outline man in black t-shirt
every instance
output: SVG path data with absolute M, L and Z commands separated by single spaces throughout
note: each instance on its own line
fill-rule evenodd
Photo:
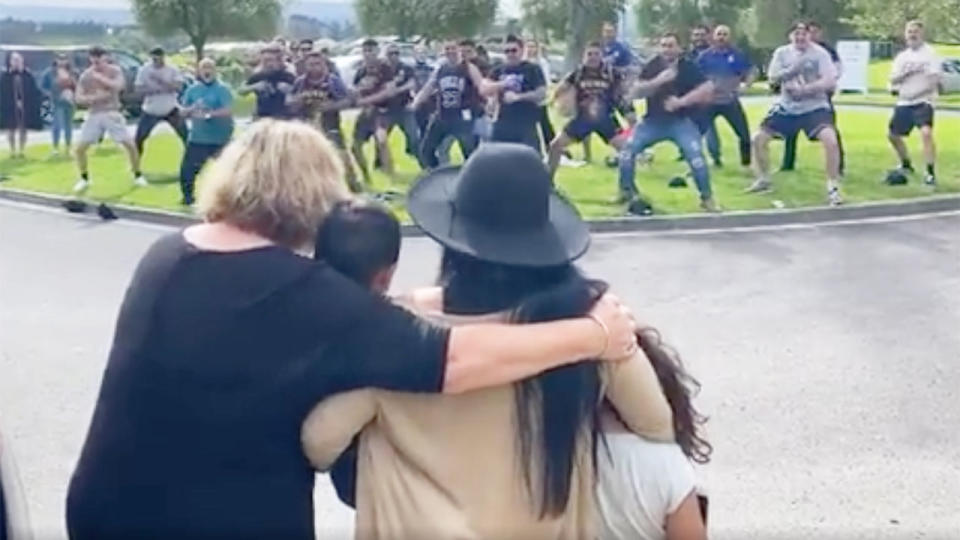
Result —
M 493 141 L 526 144 L 540 153 L 540 144 L 537 132 L 537 123 L 539 119 L 539 106 L 546 96 L 546 85 L 542 69 L 537 65 L 523 60 L 523 41 L 515 36 L 509 36 L 504 47 L 505 62 L 491 70 L 488 83 L 484 87 L 484 94 L 488 96 L 497 96 L 499 103 L 499 110 L 493 126 Z
M 815 21 L 808 21 L 806 26 L 810 35 L 810 40 L 828 52 L 836 68 L 838 76 L 842 71 L 842 65 L 841 60 L 835 48 L 825 41 L 822 25 Z M 781 171 L 791 171 L 795 169 L 798 134 L 794 134 L 785 139 L 785 144 Z M 841 176 L 844 172 L 845 166 L 845 155 L 841 135 L 839 129 L 836 129 L 837 139 L 840 155 L 840 170 Z M 834 126 L 837 126 L 836 115 L 836 110 L 832 102 L 832 94 L 830 94 L 831 110 L 833 117 Z
M 359 97 L 357 103 L 362 109 L 356 120 L 353 143 L 351 149 L 363 175 L 369 184 L 369 172 L 362 148 L 363 144 L 373 137 L 375 140 L 382 170 L 390 177 L 394 175 L 393 165 L 387 142 L 388 137 L 386 115 L 388 102 L 394 95 L 394 69 L 378 57 L 379 47 L 375 40 L 369 39 L 362 43 L 363 63 L 356 73 L 353 81 L 354 89 Z
M 292 89 L 295 79 L 295 75 L 287 70 L 283 61 L 283 51 L 274 47 L 267 47 L 261 51 L 261 62 L 260 67 L 239 90 L 239 95 L 256 94 L 256 118 L 288 118 L 289 114 L 286 105 L 286 97 Z
M 549 145 L 549 167 L 551 175 L 555 174 L 564 150 L 574 141 L 584 141 L 592 132 L 619 151 L 626 139 L 620 133 L 620 125 L 616 117 L 616 111 L 621 108 L 622 97 L 622 83 L 620 73 L 604 63 L 602 45 L 598 42 L 592 42 L 585 47 L 583 64 L 565 77 L 556 91 L 555 100 L 571 93 L 576 102 L 576 115 L 555 138 Z
M 385 126 L 388 133 L 395 127 L 399 127 L 404 134 L 406 141 L 406 153 L 415 158 L 419 155 L 419 132 L 413 112 L 408 106 L 411 102 L 411 92 L 416 88 L 417 82 L 413 68 L 400 60 L 400 48 L 394 44 L 390 44 L 386 50 L 387 63 L 393 71 L 394 95 L 387 100 L 384 118 Z
M 440 163 L 436 152 L 445 138 L 452 137 L 457 140 L 464 158 L 469 157 L 477 143 L 473 132 L 474 116 L 473 104 L 470 97 L 483 82 L 479 69 L 473 64 L 462 58 L 456 41 L 450 40 L 443 45 L 445 58 L 415 98 L 411 108 L 416 109 L 426 100 L 435 96 L 436 106 L 422 139 L 420 158 L 422 167 L 426 169 L 436 168 Z
M 304 74 L 297 78 L 290 93 L 287 97 L 287 104 L 294 116 L 303 120 L 318 128 L 338 149 L 346 170 L 347 182 L 353 192 L 358 193 L 363 191 L 363 186 L 358 183 L 350 156 L 346 149 L 341 127 L 341 111 L 352 106 L 353 100 L 346 86 L 338 75 L 330 72 L 325 58 L 320 52 L 310 52 L 304 57 L 302 67 Z
M 690 167 L 701 197 L 701 207 L 708 211 L 717 211 L 713 198 L 708 170 L 703 155 L 699 129 L 693 119 L 699 107 L 712 97 L 713 87 L 696 65 L 683 57 L 677 34 L 669 33 L 661 37 L 659 43 L 660 54 L 652 59 L 644 68 L 629 97 L 646 97 L 647 109 L 643 122 L 635 127 L 631 140 L 620 153 L 620 191 L 622 200 L 631 202 L 630 209 L 632 213 L 647 214 L 651 212 L 649 204 L 639 198 L 634 181 L 636 156 L 652 145 L 668 139 L 678 146 Z

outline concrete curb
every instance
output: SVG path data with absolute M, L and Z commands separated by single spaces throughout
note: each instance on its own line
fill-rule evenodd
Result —
M 960 210 L 960 194 L 951 194 L 896 201 L 871 202 L 839 207 L 814 207 L 798 209 L 725 212 L 721 214 L 701 214 L 597 219 L 590 222 L 591 231 L 597 233 L 624 232 L 692 231 L 825 223 L 854 220 L 917 215 Z M 119 218 L 172 227 L 183 227 L 199 222 L 199 218 L 178 213 L 119 205 L 109 205 Z M 23 203 L 59 208 L 71 198 L 0 187 L 0 199 Z M 402 227 L 404 236 L 422 236 L 422 231 L 414 225 L 407 224 Z M 95 211 L 96 203 L 89 202 L 88 212 Z

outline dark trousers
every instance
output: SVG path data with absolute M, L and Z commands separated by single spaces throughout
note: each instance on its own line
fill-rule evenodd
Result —
M 460 118 L 452 119 L 442 118 L 435 114 L 428 125 L 425 133 L 422 138 L 420 154 L 421 166 L 426 169 L 436 168 L 440 163 L 436 152 L 446 137 L 453 137 L 458 143 L 465 160 L 469 157 L 476 145 L 476 137 L 473 132 L 473 122 L 464 120 Z
M 716 117 L 723 117 L 733 130 L 738 138 L 741 164 L 750 166 L 751 160 L 751 140 L 749 126 L 745 112 L 740 101 L 737 100 L 731 103 L 721 104 L 714 104 L 706 108 L 702 127 L 714 127 L 714 121 Z M 713 138 L 707 136 L 708 149 L 712 158 L 718 162 L 720 158 L 719 137 L 716 133 Z
M 226 144 L 209 144 L 190 142 L 187 145 L 183 158 L 180 173 L 180 181 L 182 194 L 185 199 L 192 199 L 194 194 L 195 179 L 206 162 L 218 156 Z
M 188 129 L 184 118 L 179 114 L 179 110 L 175 108 L 167 116 L 155 116 L 142 112 L 138 123 L 135 138 L 135 143 L 138 153 L 142 156 L 144 143 L 151 133 L 157 124 L 164 121 L 171 125 L 184 144 L 187 144 Z
M 550 120 L 548 108 L 545 105 L 539 108 L 539 115 L 538 124 L 542 139 L 543 147 L 549 150 L 549 146 L 555 137 L 555 131 Z
M 492 141 L 497 142 L 504 142 L 522 144 L 529 146 L 540 154 L 542 153 L 538 136 L 536 124 L 529 124 L 525 121 L 521 122 L 515 120 L 499 119 L 493 125 Z
M 785 145 L 781 170 L 790 171 L 794 170 L 795 166 L 797 149 L 798 134 L 796 133 L 785 139 Z M 837 136 L 840 160 L 840 173 L 843 174 L 845 169 L 845 153 L 841 136 L 837 123 L 836 111 L 831 99 L 831 109 L 835 129 Z

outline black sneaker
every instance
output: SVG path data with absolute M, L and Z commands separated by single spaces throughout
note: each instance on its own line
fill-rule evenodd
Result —
M 669 188 L 685 188 L 688 184 L 685 178 L 681 176 L 675 176 L 668 183 Z
M 648 202 L 641 198 L 637 197 L 628 205 L 627 210 L 628 214 L 639 216 L 649 216 L 654 213 L 654 209 Z

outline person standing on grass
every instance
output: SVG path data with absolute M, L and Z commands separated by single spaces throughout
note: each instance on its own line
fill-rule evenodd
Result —
M 293 112 L 294 116 L 303 120 L 318 128 L 336 147 L 344 166 L 348 185 L 355 194 L 363 191 L 363 185 L 359 183 L 349 154 L 346 147 L 341 125 L 340 111 L 350 107 L 353 101 L 346 86 L 338 75 L 330 72 L 324 55 L 318 52 L 312 52 L 307 55 L 304 62 L 304 73 L 295 81 L 293 91 L 287 96 L 287 103 Z
M 824 39 L 822 26 L 817 21 L 808 21 L 807 26 L 811 41 L 816 45 L 824 49 L 830 56 L 831 60 L 835 66 L 838 80 L 842 72 L 842 63 L 837 51 Z M 797 135 L 786 138 L 781 171 L 793 171 L 795 167 L 797 148 Z M 836 128 L 837 143 L 839 150 L 839 168 L 841 177 L 845 170 L 845 155 L 841 132 Z M 832 100 L 835 89 L 828 94 L 828 98 L 833 119 L 834 127 L 837 123 L 836 110 Z
M 76 154 L 80 177 L 74 187 L 74 193 L 81 193 L 87 190 L 91 184 L 89 176 L 87 155 L 89 148 L 107 134 L 119 145 L 125 149 L 134 175 L 134 186 L 143 187 L 149 185 L 140 170 L 140 155 L 127 128 L 125 118 L 121 111 L 120 95 L 126 86 L 125 78 L 121 68 L 111 64 L 103 47 L 95 46 L 89 51 L 90 65 L 80 76 L 77 87 L 76 99 L 77 105 L 88 107 L 88 114 L 81 128 Z
M 206 162 L 219 155 L 231 138 L 234 127 L 232 108 L 233 97 L 230 91 L 217 77 L 215 61 L 206 57 L 198 65 L 198 81 L 185 92 L 182 101 L 182 114 L 191 120 L 191 128 L 180 171 L 180 180 L 183 206 L 191 206 L 195 203 L 194 194 L 195 179 Z
M 550 144 L 549 151 L 549 168 L 552 179 L 555 174 L 564 150 L 574 141 L 582 141 L 595 132 L 602 140 L 618 150 L 624 145 L 625 139 L 619 136 L 620 126 L 616 118 L 616 112 L 623 97 L 621 90 L 623 85 L 617 72 L 603 62 L 602 47 L 599 42 L 591 42 L 585 47 L 583 64 L 564 78 L 557 89 L 555 95 L 557 99 L 571 93 L 576 101 L 576 115 Z
M 923 183 L 929 186 L 936 186 L 935 164 L 936 152 L 933 130 L 934 118 L 934 106 L 942 73 L 941 60 L 932 47 L 924 41 L 924 26 L 922 22 L 915 20 L 907 23 L 905 31 L 906 49 L 897 55 L 894 61 L 890 76 L 890 87 L 898 95 L 897 102 L 889 126 L 889 139 L 900 161 L 902 173 L 914 172 L 904 139 L 915 127 L 921 134 L 926 164 L 926 175 Z
M 77 80 L 77 76 L 67 56 L 63 54 L 58 54 L 51 68 L 47 69 L 41 77 L 41 88 L 47 95 L 50 100 L 51 108 L 51 132 L 54 156 L 59 155 L 61 136 L 65 146 L 65 155 L 71 154 L 74 113 L 75 109 L 75 96 Z
M 415 159 L 419 157 L 420 139 L 413 111 L 408 107 L 412 99 L 412 92 L 416 87 L 416 78 L 412 67 L 400 60 L 400 48 L 395 44 L 389 44 L 386 48 L 386 60 L 394 75 L 393 81 L 394 95 L 387 100 L 384 115 L 385 128 L 388 134 L 395 127 L 399 127 L 404 135 L 406 143 L 406 153 Z
M 523 40 L 515 36 L 507 36 L 504 50 L 505 62 L 492 70 L 489 79 L 485 84 L 482 93 L 489 97 L 495 97 L 500 103 L 498 114 L 493 126 L 493 141 L 525 144 L 541 153 L 541 148 L 537 131 L 537 124 L 540 117 L 540 105 L 546 97 L 546 83 L 543 72 L 539 66 L 523 59 Z
M 18 52 L 12 52 L 7 56 L 6 69 L 0 77 L 0 129 L 7 130 L 11 156 L 17 158 L 25 158 L 24 153 L 28 130 L 42 130 L 42 122 L 40 114 L 40 103 L 42 99 L 42 95 L 35 79 L 31 72 L 24 66 L 24 59 Z
M 354 138 L 351 149 L 366 182 L 370 184 L 370 174 L 363 151 L 363 145 L 372 138 L 376 141 L 376 152 L 383 172 L 392 178 L 394 176 L 393 161 L 389 150 L 385 114 L 387 102 L 394 94 L 394 69 L 379 57 L 379 43 L 373 39 L 366 39 L 362 45 L 363 63 L 354 76 L 354 90 L 359 96 L 358 104 L 362 109 L 356 120 L 354 131 Z
M 713 86 L 703 75 L 697 65 L 684 56 L 677 33 L 666 33 L 659 39 L 659 54 L 646 64 L 627 99 L 641 97 L 647 100 L 646 114 L 642 122 L 634 128 L 631 142 L 625 145 L 619 156 L 620 186 L 620 201 L 630 202 L 629 212 L 640 215 L 648 215 L 653 212 L 650 204 L 639 196 L 635 184 L 636 156 L 660 141 L 669 140 L 678 147 L 689 166 L 700 194 L 701 209 L 714 213 L 719 210 L 713 198 L 709 172 L 702 152 L 701 135 L 695 121 L 698 108 L 712 96 Z
M 749 86 L 752 82 L 754 72 L 748 59 L 742 52 L 731 45 L 731 29 L 727 26 L 719 24 L 714 31 L 714 38 L 712 46 L 700 53 L 697 62 L 702 72 L 714 84 L 714 93 L 712 101 L 705 109 L 702 123 L 709 128 L 713 135 L 706 138 L 709 153 L 718 167 L 722 165 L 720 145 L 714 124 L 716 116 L 722 116 L 734 131 L 739 140 L 740 158 L 742 165 L 747 166 L 751 165 L 751 138 L 747 118 L 740 99 L 740 85 Z
M 291 91 L 296 77 L 291 71 L 287 70 L 283 60 L 284 50 L 275 45 L 264 48 L 261 52 L 261 68 L 253 74 L 239 91 L 240 95 L 256 94 L 256 107 L 255 118 L 273 118 L 284 119 L 289 116 L 286 106 L 286 95 Z
M 493 115 L 488 113 L 488 108 L 492 113 L 496 108 L 493 100 L 489 100 L 480 94 L 480 87 L 474 85 L 469 91 L 466 97 L 467 102 L 471 104 L 471 110 L 473 114 L 473 131 L 476 137 L 474 148 L 483 141 L 489 141 L 492 134 Z M 478 69 L 482 77 L 488 77 L 493 67 L 487 54 L 481 54 L 482 47 L 478 47 L 475 41 L 471 39 L 464 39 L 459 42 L 461 59 L 465 62 L 472 64 Z M 439 152 L 441 156 L 449 152 L 453 139 L 448 137 L 440 148 Z
M 549 85 L 551 81 L 551 67 L 549 61 L 543 52 L 538 41 L 531 39 L 526 41 L 525 58 L 528 62 L 538 65 L 542 71 L 542 75 L 546 85 Z M 545 101 L 539 108 L 538 113 L 539 117 L 538 121 L 538 125 L 544 148 L 549 149 L 550 144 L 556 139 L 556 133 L 549 116 L 549 111 Z
M 178 96 L 184 84 L 183 76 L 178 69 L 166 63 L 164 49 L 157 47 L 150 51 L 151 62 L 143 65 L 138 72 L 135 83 L 135 91 L 144 96 L 141 115 L 138 124 L 135 137 L 136 148 L 142 158 L 144 143 L 158 123 L 167 122 L 186 146 L 188 133 L 185 119 L 181 116 L 177 104 Z
M 769 168 L 769 143 L 775 137 L 787 139 L 803 130 L 811 141 L 819 140 L 824 149 L 827 193 L 829 203 L 832 207 L 843 203 L 840 187 L 840 153 L 834 121 L 834 115 L 829 96 L 836 87 L 837 70 L 828 52 L 811 41 L 806 23 L 800 22 L 793 25 L 790 34 L 791 43 L 780 47 L 774 53 L 768 71 L 769 81 L 781 87 L 781 96 L 762 123 L 760 132 L 754 137 L 753 146 L 757 179 L 746 191 L 750 193 L 768 192 L 772 189 Z
M 444 46 L 445 61 L 440 65 L 414 99 L 412 108 L 417 109 L 425 101 L 435 96 L 436 106 L 422 139 L 420 162 L 425 169 L 432 169 L 441 164 L 437 152 L 445 139 L 452 138 L 456 139 L 465 158 L 469 157 L 475 148 L 476 140 L 473 130 L 474 124 L 474 111 L 469 97 L 484 83 L 479 69 L 472 63 L 462 57 L 456 41 L 452 39 L 446 42 Z

